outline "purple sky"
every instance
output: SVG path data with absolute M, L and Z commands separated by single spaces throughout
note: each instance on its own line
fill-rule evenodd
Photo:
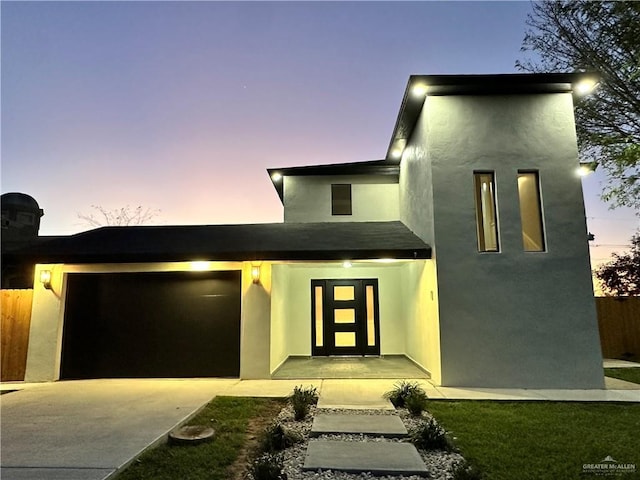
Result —
M 526 2 L 387 2 L 328 3 L 286 2 L 69 2 L 2 2 L 2 192 L 19 191 L 33 195 L 45 211 L 40 234 L 66 234 L 85 230 L 76 213 L 90 213 L 92 203 L 108 208 L 143 205 L 161 211 L 154 221 L 161 224 L 281 222 L 283 209 L 264 169 L 271 167 L 381 159 L 385 155 L 407 81 L 410 74 L 514 73 L 530 4 Z M 640 222 L 629 210 L 610 211 L 598 198 L 600 174 L 583 180 L 589 228 L 596 236 L 595 245 L 626 245 Z M 592 247 L 592 259 L 607 258 L 610 247 Z

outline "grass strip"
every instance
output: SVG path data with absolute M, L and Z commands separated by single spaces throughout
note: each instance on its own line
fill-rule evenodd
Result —
M 604 369 L 605 375 L 606 376 L 631 382 L 635 383 L 640 384 L 640 368 L 634 367 L 628 368 L 608 368 Z
M 264 398 L 216 397 L 195 417 L 189 421 L 186 425 L 205 425 L 213 427 L 215 431 L 214 440 L 199 445 L 175 446 L 164 444 L 146 452 L 118 475 L 116 480 L 176 480 L 227 480 L 229 476 L 227 471 L 236 459 L 246 440 L 246 432 L 249 420 L 272 411 L 274 402 L 281 404 L 283 400 Z
M 427 409 L 451 435 L 465 458 L 480 470 L 484 478 L 494 480 L 560 480 L 592 478 L 593 474 L 583 475 L 583 464 L 599 463 L 609 455 L 621 463 L 637 465 L 635 474 L 618 473 L 623 480 L 640 479 L 640 452 L 638 448 L 638 433 L 640 429 L 640 404 L 606 403 L 540 402 L 450 401 L 435 401 L 431 400 Z

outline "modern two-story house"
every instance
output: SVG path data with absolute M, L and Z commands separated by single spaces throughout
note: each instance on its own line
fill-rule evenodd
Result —
M 37 262 L 26 381 L 47 381 L 69 378 L 222 376 L 269 379 L 288 358 L 345 355 L 368 356 L 403 355 L 430 374 L 433 383 L 445 386 L 531 388 L 603 388 L 603 371 L 592 286 L 573 109 L 582 89 L 596 83 L 593 74 L 456 75 L 411 75 L 385 158 L 373 161 L 269 169 L 270 178 L 284 206 L 284 222 L 278 224 L 139 227 L 106 227 L 46 242 L 35 251 L 23 252 Z

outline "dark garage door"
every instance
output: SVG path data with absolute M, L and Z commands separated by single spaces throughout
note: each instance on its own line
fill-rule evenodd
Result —
M 91 274 L 68 274 L 62 350 L 61 379 L 133 377 L 238 377 L 240 364 L 241 271 L 227 271 L 223 272 L 182 272 Z

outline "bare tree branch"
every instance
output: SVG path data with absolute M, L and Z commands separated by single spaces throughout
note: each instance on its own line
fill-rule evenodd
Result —
M 147 208 L 140 205 L 132 209 L 129 205 L 119 208 L 108 210 L 101 206 L 97 205 L 90 205 L 94 212 L 88 213 L 77 213 L 77 217 L 81 220 L 83 225 L 91 227 L 110 226 L 137 226 L 150 223 L 154 218 L 160 214 L 160 210 Z

